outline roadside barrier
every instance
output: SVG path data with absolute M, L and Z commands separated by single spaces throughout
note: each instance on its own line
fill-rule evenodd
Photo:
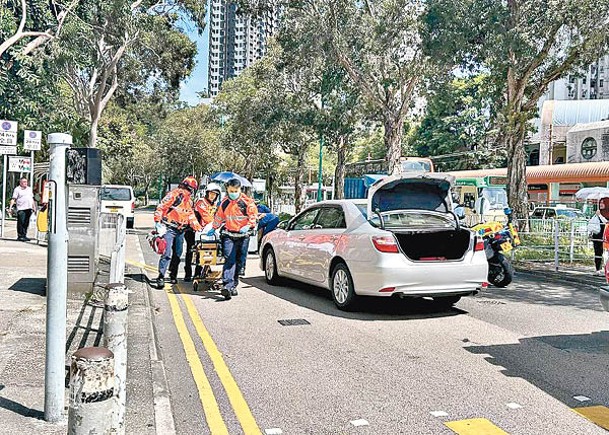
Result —
M 125 433 L 126 388 L 127 365 L 128 309 L 128 289 L 123 283 L 112 283 L 107 286 L 108 291 L 105 302 L 104 309 L 103 330 L 104 344 L 114 355 L 114 373 L 115 397 L 116 401 L 113 416 L 113 429 L 115 433 L 120 435 Z
M 584 219 L 569 219 L 529 219 L 528 230 L 519 232 L 522 242 L 521 246 L 513 252 L 513 257 L 516 261 L 525 262 L 541 262 L 552 263 L 557 270 L 562 266 L 581 264 L 587 266 L 593 266 L 595 257 L 592 240 L 588 235 L 587 227 L 588 221 Z
M 70 384 L 68 422 L 68 435 L 113 434 L 112 428 L 114 405 L 114 355 L 110 350 L 100 347 L 88 347 L 80 349 L 73 354 L 70 372 Z

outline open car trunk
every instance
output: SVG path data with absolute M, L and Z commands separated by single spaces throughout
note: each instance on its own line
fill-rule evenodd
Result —
M 416 261 L 436 261 L 459 260 L 464 256 L 468 249 L 470 244 L 471 232 L 465 229 L 448 230 L 429 232 L 403 232 L 393 231 L 403 252 L 410 259 Z

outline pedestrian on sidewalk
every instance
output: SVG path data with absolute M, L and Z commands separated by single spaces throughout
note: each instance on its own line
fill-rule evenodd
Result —
M 600 208 L 593 217 L 588 221 L 588 234 L 593 243 L 594 251 L 595 271 L 595 275 L 603 276 L 603 236 L 607 220 L 601 213 Z
M 159 234 L 164 234 L 164 238 L 166 242 L 166 248 L 160 259 L 158 268 L 159 272 L 156 282 L 157 288 L 162 289 L 165 284 L 165 275 L 173 256 L 175 265 L 175 269 L 170 272 L 170 281 L 173 285 L 177 283 L 177 270 L 182 253 L 184 240 L 184 232 L 189 225 L 194 231 L 199 231 L 203 230 L 197 219 L 194 212 L 192 202 L 192 194 L 198 189 L 198 183 L 194 177 L 189 176 L 182 181 L 177 188 L 169 192 L 163 199 L 156 209 L 154 214 L 155 228 Z
M 213 236 L 217 230 L 223 227 L 221 234 L 221 240 L 225 262 L 223 266 L 223 285 L 222 294 L 227 300 L 238 294 L 237 290 L 239 271 L 245 268 L 244 258 L 246 258 L 250 231 L 256 226 L 257 210 L 255 202 L 241 191 L 242 185 L 239 179 L 231 179 L 226 184 L 227 197 L 221 202 L 215 215 L 213 226 L 208 232 L 207 236 Z
M 19 186 L 15 187 L 9 207 L 11 210 L 16 204 L 17 212 L 17 227 L 18 241 L 26 242 L 30 240 L 27 236 L 30 220 L 32 213 L 35 213 L 36 205 L 32 189 L 28 184 L 28 180 L 26 177 L 22 177 L 19 182 Z

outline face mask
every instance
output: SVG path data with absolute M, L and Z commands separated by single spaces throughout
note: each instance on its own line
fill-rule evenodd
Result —
M 232 193 L 228 193 L 228 195 L 231 200 L 235 200 L 239 198 L 240 194 L 239 192 L 230 192 Z

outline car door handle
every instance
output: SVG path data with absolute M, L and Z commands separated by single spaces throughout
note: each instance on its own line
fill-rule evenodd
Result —
M 296 239 L 300 241 L 304 240 L 305 236 L 300 236 L 296 237 Z

